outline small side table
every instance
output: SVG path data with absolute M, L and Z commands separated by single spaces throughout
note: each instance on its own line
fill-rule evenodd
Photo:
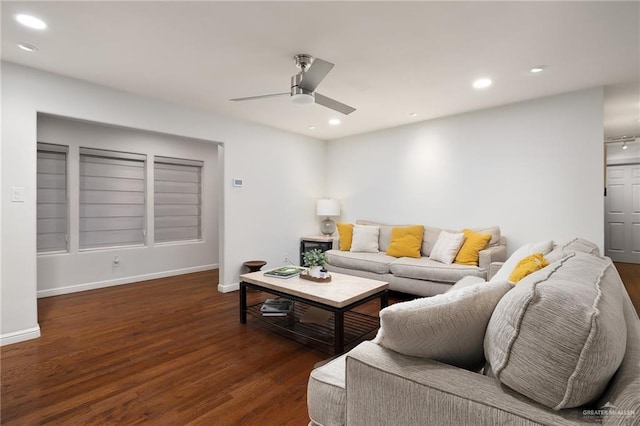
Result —
M 266 261 L 258 260 L 254 260 L 250 261 L 243 262 L 243 266 L 247 268 L 249 273 L 260 271 L 263 266 L 267 264 L 267 262 Z M 258 290 L 253 289 L 249 289 L 246 291 L 254 292 L 258 292 Z
M 260 270 L 267 263 L 266 261 L 258 260 L 255 260 L 251 261 L 247 261 L 243 263 L 243 267 L 244 266 L 249 269 L 249 273 L 256 272 Z
M 300 265 L 303 266 L 304 264 L 304 254 L 309 251 L 314 249 L 318 249 L 324 252 L 328 250 L 332 249 L 333 243 L 335 236 L 328 236 L 320 235 L 318 236 L 307 236 L 301 237 L 300 242 Z

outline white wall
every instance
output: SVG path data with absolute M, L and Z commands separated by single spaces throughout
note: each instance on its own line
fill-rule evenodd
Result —
M 271 267 L 281 265 L 284 253 L 297 253 L 300 235 L 317 232 L 318 223 L 315 214 L 315 200 L 324 196 L 324 178 L 325 142 L 221 116 L 204 111 L 136 95 L 2 61 L 2 163 L 1 167 L 2 203 L 1 207 L 2 263 L 0 288 L 1 304 L 0 342 L 5 344 L 38 336 L 36 294 L 37 272 L 36 249 L 36 151 L 38 113 L 42 113 L 223 143 L 223 184 L 221 188 L 223 209 L 220 213 L 222 249 L 219 254 L 221 289 L 232 289 L 237 283 L 243 261 L 256 258 L 266 260 Z M 25 187 L 25 203 L 12 203 L 7 195 L 12 187 Z M 244 178 L 244 188 L 231 188 L 231 177 Z
M 498 224 L 507 238 L 509 252 L 528 242 L 546 239 L 561 240 L 578 236 L 594 241 L 603 250 L 604 235 L 603 172 L 603 97 L 601 88 L 577 92 L 459 115 L 332 141 L 328 143 L 328 194 L 341 200 L 343 210 L 342 221 L 368 219 L 387 223 L 407 224 L 416 223 L 446 228 L 472 227 Z
M 37 125 L 37 141 L 69 146 L 68 194 L 71 214 L 69 230 L 70 238 L 69 253 L 39 254 L 37 262 L 37 285 L 39 297 L 48 296 L 130 282 L 215 268 L 219 266 L 218 215 L 218 190 L 220 186 L 217 144 L 204 141 L 175 136 L 66 119 L 40 114 Z M 79 216 L 78 212 L 79 186 L 78 159 L 80 147 L 103 149 L 147 155 L 147 245 L 143 247 L 114 248 L 83 251 L 78 250 L 79 228 Z M 203 237 L 201 241 L 194 242 L 154 244 L 153 181 L 151 175 L 154 155 L 185 159 L 203 160 L 202 177 L 203 182 L 202 205 Z M 113 257 L 118 255 L 119 263 L 117 267 L 112 266 Z

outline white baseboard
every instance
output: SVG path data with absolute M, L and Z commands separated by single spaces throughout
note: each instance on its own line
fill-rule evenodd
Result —
M 39 324 L 36 327 L 0 335 L 0 346 L 3 346 L 21 342 L 28 340 L 39 338 L 41 334 Z
M 239 283 L 233 283 L 229 284 L 219 284 L 218 287 L 218 291 L 222 293 L 225 293 L 239 290 Z
M 219 264 L 212 264 L 200 266 L 159 272 L 115 279 L 97 282 L 81 284 L 37 291 L 37 297 L 42 298 L 84 291 L 120 285 L 148 280 L 204 271 L 219 268 Z

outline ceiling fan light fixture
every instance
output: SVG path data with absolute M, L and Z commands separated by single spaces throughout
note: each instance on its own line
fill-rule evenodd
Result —
M 291 95 L 291 99 L 292 103 L 299 105 L 309 105 L 314 103 L 315 101 L 313 94 L 305 93 L 297 93 Z

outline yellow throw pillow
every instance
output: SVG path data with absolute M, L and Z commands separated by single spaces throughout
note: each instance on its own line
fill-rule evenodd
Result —
M 509 282 L 516 283 L 528 275 L 541 269 L 550 264 L 546 261 L 541 253 L 536 253 L 522 259 L 516 266 L 512 272 L 509 277 Z
M 340 237 L 339 244 L 339 249 L 342 251 L 349 251 L 351 247 L 352 243 L 353 235 L 353 224 L 347 223 L 337 223 L 336 225 L 338 229 L 339 239 Z
M 479 259 L 479 251 L 484 250 L 491 240 L 491 234 L 481 234 L 469 229 L 463 229 L 465 239 L 463 244 L 455 258 L 454 262 L 458 264 L 470 265 L 477 266 Z
M 424 228 L 421 224 L 415 226 L 393 227 L 391 233 L 391 240 L 386 252 L 387 255 L 395 257 L 404 257 L 421 258 L 421 252 L 420 254 L 424 232 Z

